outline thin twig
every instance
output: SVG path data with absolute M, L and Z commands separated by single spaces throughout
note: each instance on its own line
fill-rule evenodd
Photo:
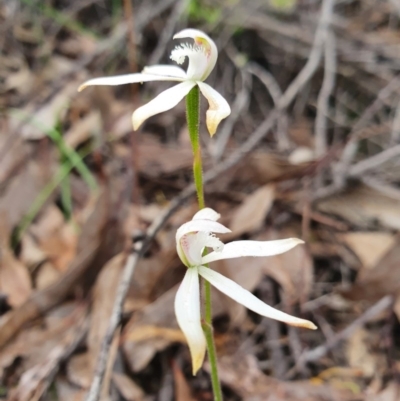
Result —
M 151 65 L 159 63 L 166 49 L 168 44 L 172 37 L 177 24 L 187 6 L 188 0 L 178 0 L 173 9 L 160 37 L 159 36 L 157 47 L 153 52 L 149 60 L 149 65 Z
M 306 64 L 289 86 L 282 97 L 280 99 L 278 105 L 278 109 L 284 109 L 289 106 L 300 91 L 313 75 L 317 68 L 320 62 L 328 29 L 333 15 L 333 7 L 336 0 L 326 0 L 322 2 L 322 7 L 321 14 L 315 34 L 314 39 L 313 46 Z
M 246 66 L 246 68 L 249 72 L 260 80 L 264 85 L 267 89 L 275 105 L 277 105 L 279 101 L 282 96 L 282 91 L 278 83 L 272 74 L 263 68 L 258 64 L 254 62 L 249 62 Z
M 368 309 L 343 330 L 333 336 L 323 344 L 311 350 L 304 352 L 296 365 L 289 374 L 290 376 L 307 363 L 316 361 L 323 357 L 332 349 L 337 346 L 340 342 L 349 338 L 354 331 L 368 322 L 390 307 L 393 303 L 393 296 L 387 295 L 381 299 Z
M 356 177 L 361 175 L 367 171 L 377 167 L 395 157 L 398 157 L 400 154 L 400 144 L 383 151 L 375 155 L 357 163 L 352 166 L 349 170 L 349 177 Z
M 361 180 L 364 184 L 373 189 L 390 198 L 400 201 L 400 189 L 394 187 L 386 184 L 382 182 L 375 178 L 367 176 L 362 176 L 364 177 L 360 177 Z
M 225 149 L 233 130 L 233 128 L 240 115 L 242 114 L 243 110 L 247 108 L 249 103 L 249 97 L 251 83 L 249 78 L 249 74 L 245 70 L 241 70 L 242 86 L 240 91 L 235 98 L 232 108 L 231 114 L 221 128 L 217 138 L 215 142 L 211 143 L 210 152 L 214 158 L 216 162 L 221 159 Z
M 384 102 L 391 94 L 399 89 L 400 85 L 400 76 L 398 75 L 391 80 L 378 94 L 375 100 L 364 111 L 359 119 L 354 125 L 349 135 L 349 139 L 342 153 L 340 160 L 336 165 L 334 169 L 334 183 L 326 188 L 322 188 L 320 193 L 315 197 L 320 198 L 328 196 L 336 192 L 344 187 L 349 169 L 358 149 L 358 144 L 360 139 L 359 134 L 361 130 L 375 114 L 384 103 Z
M 264 85 L 268 91 L 273 101 L 276 107 L 279 101 L 282 96 L 282 91 L 278 83 L 272 74 L 256 63 L 255 62 L 251 62 L 246 65 L 246 69 L 252 74 L 260 80 Z M 277 122 L 277 150 L 288 150 L 290 147 L 290 139 L 288 135 L 287 129 L 288 123 L 288 116 L 282 111 Z
M 325 63 L 323 84 L 317 100 L 317 114 L 315 122 L 315 152 L 317 157 L 323 156 L 327 150 L 327 119 L 329 108 L 329 100 L 335 85 L 336 69 L 336 46 L 334 33 L 331 30 L 327 35 L 325 47 Z
M 393 120 L 392 127 L 391 139 L 393 143 L 396 143 L 400 141 L 400 99 L 397 107 L 395 113 Z

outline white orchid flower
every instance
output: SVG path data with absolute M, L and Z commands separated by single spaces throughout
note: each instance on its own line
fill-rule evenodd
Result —
M 231 231 L 218 222 L 220 215 L 212 209 L 205 208 L 195 214 L 192 220 L 182 225 L 177 231 L 176 235 L 177 251 L 181 260 L 188 268 L 184 278 L 178 290 L 175 300 L 175 312 L 178 323 L 187 340 L 192 359 L 193 374 L 197 373 L 203 362 L 206 349 L 206 342 L 201 323 L 199 275 L 223 293 L 258 314 L 295 326 L 313 329 L 317 328 L 312 322 L 289 315 L 266 304 L 242 287 L 231 280 L 205 266 L 207 264 L 214 261 L 247 256 L 262 257 L 276 255 L 288 251 L 304 241 L 294 238 L 271 241 L 234 241 L 224 245 L 213 233 L 227 233 Z M 204 248 L 212 248 L 213 251 L 203 256 Z
M 231 111 L 229 104 L 217 91 L 203 81 L 209 76 L 216 63 L 218 55 L 217 47 L 211 38 L 200 30 L 192 29 L 185 29 L 175 35 L 174 39 L 192 38 L 195 44 L 182 44 L 175 47 L 171 54 L 170 59 L 181 65 L 188 57 L 188 67 L 186 72 L 178 66 L 160 65 L 145 67 L 141 73 L 95 78 L 86 82 L 79 87 L 78 92 L 89 86 L 104 85 L 113 86 L 132 83 L 141 83 L 151 81 L 177 81 L 181 83 L 164 91 L 151 101 L 134 112 L 132 116 L 133 127 L 136 131 L 146 119 L 152 116 L 171 109 L 177 105 L 197 84 L 201 92 L 208 100 L 209 108 L 206 113 L 206 122 L 209 133 L 213 137 L 221 120 L 227 117 Z

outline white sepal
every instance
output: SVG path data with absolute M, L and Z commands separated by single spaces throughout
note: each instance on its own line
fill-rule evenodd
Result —
M 136 73 L 134 74 L 129 74 L 107 77 L 102 77 L 91 79 L 82 84 L 78 89 L 79 92 L 89 86 L 99 86 L 103 85 L 108 86 L 114 86 L 133 83 L 139 83 L 153 81 L 181 81 L 184 79 L 180 77 L 168 76 L 157 75 L 155 74 Z
M 230 115 L 231 111 L 230 107 L 225 98 L 210 86 L 203 82 L 197 82 L 199 88 L 202 93 L 207 99 L 209 104 L 209 108 L 206 113 L 206 124 L 209 132 L 212 137 L 214 135 L 220 122 L 225 118 Z
M 191 81 L 185 81 L 181 83 L 160 93 L 159 95 L 148 103 L 135 110 L 132 116 L 132 119 L 134 130 L 137 130 L 144 121 L 148 118 L 152 116 L 171 109 L 177 105 L 188 93 L 196 84 Z M 154 75 L 159 78 L 161 77 Z
M 177 66 L 169 65 L 156 65 L 152 66 L 145 66 L 141 73 L 160 76 L 169 77 L 181 78 L 181 80 L 185 80 L 186 78 L 186 72 L 181 68 Z
M 176 234 L 176 241 L 179 242 L 182 237 L 187 234 L 192 233 L 198 232 L 211 233 L 227 233 L 231 232 L 231 230 L 219 223 L 215 221 L 209 220 L 192 220 L 179 227 Z
M 270 241 L 235 241 L 225 244 L 224 248 L 219 252 L 212 252 L 202 258 L 202 264 L 206 264 L 218 260 L 242 257 L 250 256 L 253 257 L 265 257 L 280 254 L 288 251 L 296 246 L 296 245 L 305 243 L 301 240 L 296 238 L 291 238 L 287 239 Z
M 200 299 L 199 280 L 197 268 L 188 268 L 184 278 L 179 288 L 175 298 L 175 313 L 180 328 L 184 334 L 188 344 L 191 354 L 193 375 L 195 375 L 202 365 L 204 359 L 206 348 L 206 343 L 201 324 Z
M 204 208 L 199 211 L 193 216 L 192 220 L 209 220 L 216 221 L 220 218 L 220 214 L 218 213 L 214 210 L 210 208 Z
M 310 329 L 316 329 L 317 327 L 310 321 L 298 318 L 295 317 L 278 310 L 266 304 L 256 297 L 250 292 L 246 290 L 235 282 L 212 270 L 201 265 L 198 269 L 199 274 L 217 289 L 237 302 L 243 305 L 254 312 L 266 317 L 286 323 L 293 326 L 302 327 Z

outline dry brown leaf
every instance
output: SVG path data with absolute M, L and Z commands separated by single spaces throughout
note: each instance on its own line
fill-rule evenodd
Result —
M 348 362 L 350 367 L 359 369 L 365 377 L 371 377 L 375 374 L 377 367 L 377 361 L 375 356 L 371 352 L 368 348 L 367 344 L 369 335 L 367 331 L 362 328 L 360 328 L 355 331 L 347 341 L 346 354 Z
M 156 296 L 167 289 L 162 286 L 162 278 L 164 274 L 170 267 L 170 261 L 173 256 L 167 255 L 160 251 L 150 257 L 139 260 L 135 270 L 135 276 L 130 289 L 129 295 L 137 299 L 145 300 L 149 301 L 152 295 Z M 156 289 L 156 294 L 152 293 Z
M 220 379 L 224 384 L 229 386 L 242 397 L 243 401 L 319 401 L 338 400 L 342 401 L 359 400 L 359 397 L 349 390 L 336 388 L 332 386 L 321 384 L 316 385 L 309 381 L 282 382 L 277 379 L 267 376 L 259 369 L 256 358 L 252 355 L 235 354 L 237 355 L 225 356 L 219 359 L 219 365 Z
M 7 346 L 0 350 L 0 381 L 3 376 L 5 369 L 11 365 L 17 358 L 21 358 L 22 362 L 22 369 L 25 371 L 38 364 L 43 360 L 43 355 L 47 355 L 51 350 L 59 344 L 65 334 L 73 325 L 76 320 L 76 316 L 73 311 L 79 311 L 83 308 L 77 302 L 66 303 L 59 307 L 52 310 L 46 317 L 45 321 L 39 320 L 37 325 L 25 328 L 8 343 Z M 0 321 L 8 315 L 1 316 Z
M 174 146 L 167 146 L 166 144 L 162 144 L 157 140 L 147 135 L 143 135 L 139 144 L 138 154 L 140 154 L 139 163 L 139 168 L 141 172 L 153 177 L 157 177 L 161 174 L 169 174 L 181 169 L 190 167 L 192 163 L 192 152 L 189 146 L 186 148 Z
M 21 252 L 19 258 L 22 263 L 30 269 L 33 269 L 42 263 L 46 260 L 46 255 L 40 248 L 30 233 L 26 232 L 23 236 L 21 240 Z
M 60 275 L 60 271 L 55 268 L 51 263 L 47 262 L 40 266 L 39 270 L 36 277 L 36 289 L 40 290 L 45 288 L 56 282 Z
M 71 223 L 66 222 L 60 209 L 51 203 L 45 210 L 35 224 L 30 227 L 30 231 L 35 235 L 40 247 L 54 267 L 63 272 L 67 270 L 70 264 L 76 255 L 78 236 L 77 231 Z
M 52 55 L 47 61 L 44 67 L 40 72 L 40 78 L 44 81 L 50 82 L 53 81 L 58 80 L 60 76 L 66 75 L 76 68 L 76 65 L 73 60 L 56 54 L 52 54 Z
M 31 140 L 38 140 L 47 137 L 46 130 L 52 130 L 57 125 L 57 121 L 62 117 L 72 99 L 76 94 L 77 88 L 81 81 L 80 79 L 71 82 L 67 85 L 63 86 L 63 89 L 56 94 L 52 99 L 37 111 L 34 114 L 34 122 L 28 122 L 22 125 L 19 131 L 23 138 Z M 13 130 L 21 125 L 21 119 L 11 116 L 11 129 Z M 23 110 L 23 114 L 28 116 L 33 115 L 32 111 L 32 107 L 29 106 Z
M 96 111 L 92 111 L 82 119 L 73 123 L 72 127 L 65 133 L 64 138 L 66 144 L 75 149 L 77 146 L 91 138 L 92 136 L 97 135 L 100 131 L 102 126 L 102 122 L 101 117 L 99 111 L 95 110 Z
M 396 315 L 398 320 L 400 320 L 400 295 L 398 295 L 395 300 L 393 307 L 393 309 Z
M 135 341 L 136 333 L 140 332 L 142 327 L 158 327 L 178 330 L 173 305 L 177 287 L 173 287 L 154 302 L 143 309 L 140 318 L 134 315 L 128 323 L 124 330 L 122 338 L 122 343 L 124 352 L 131 369 L 135 372 L 142 370 L 150 361 L 157 352 L 166 348 L 171 342 L 169 338 L 161 337 L 154 337 L 144 339 L 139 335 L 140 341 Z M 130 340 L 132 337 L 133 341 Z
M 90 364 L 89 353 L 80 353 L 82 354 L 73 355 L 68 361 L 66 369 L 67 377 L 69 382 L 75 386 L 87 390 L 90 386 L 93 379 L 93 368 Z
M 378 223 L 381 227 L 400 230 L 400 214 L 399 201 L 386 196 L 375 190 L 365 186 L 360 185 L 343 194 L 333 196 L 319 202 L 317 206 L 320 211 L 337 215 L 357 226 L 364 227 L 374 226 Z
M 96 52 L 96 48 L 97 42 L 95 38 L 90 35 L 75 34 L 75 35 L 64 39 L 58 45 L 60 52 L 72 58 L 72 59 L 76 59 L 80 56 L 82 56 Z M 51 55 L 54 57 L 54 54 Z
M 21 174 L 26 173 L 26 161 L 29 154 L 29 148 L 20 136 L 12 136 L 13 143 L 13 147 L 9 145 L 10 140 L 10 136 L 8 135 L 1 134 L 1 128 L 0 130 L 0 149 L 8 149 L 2 156 L 0 163 L 0 182 L 4 185 L 8 182 L 9 178 L 14 176 L 15 172 L 19 170 L 22 164 L 25 167 L 21 173 Z M 0 205 L 4 203 L 0 200 Z M 9 182 L 9 185 L 12 185 L 12 182 Z M 7 212 L 11 212 L 10 210 Z
M 112 379 L 114 384 L 119 392 L 126 401 L 143 401 L 145 398 L 145 394 L 141 388 L 131 379 L 127 375 L 120 373 L 114 372 L 112 375 Z
M 70 268 L 52 285 L 44 290 L 37 291 L 20 307 L 4 315 L 0 320 L 0 348 L 6 344 L 9 340 L 15 336 L 24 324 L 38 317 L 58 305 L 70 292 L 72 287 L 83 275 L 92 264 L 99 265 L 103 265 L 105 260 L 109 260 L 110 256 L 116 253 L 117 248 L 120 244 L 117 228 L 119 224 L 108 225 L 109 221 L 108 206 L 107 198 L 102 191 L 97 194 L 97 201 L 94 208 L 92 207 L 82 228 L 81 234 L 79 239 L 77 256 L 71 264 Z M 107 236 L 109 236 L 111 242 L 106 242 Z M 109 230 L 105 229 L 107 226 Z
M 185 342 L 185 338 L 183 334 L 179 328 L 175 329 L 168 328 L 164 327 L 159 327 L 152 325 L 142 325 L 131 331 L 126 335 L 124 336 L 124 340 L 135 342 L 141 342 L 139 341 L 149 340 L 152 338 L 162 337 L 170 342 Z
M 264 220 L 267 214 L 271 208 L 275 197 L 275 189 L 274 185 L 270 184 L 264 186 L 247 196 L 245 200 L 239 208 L 237 208 L 233 215 L 230 227 L 232 231 L 236 236 L 240 236 L 241 234 L 254 232 L 263 226 Z
M 395 235 L 384 232 L 354 232 L 352 233 L 340 234 L 336 236 L 347 245 L 357 256 L 360 260 L 364 268 L 374 268 L 381 258 L 393 247 L 396 242 Z
M 5 237 L 0 242 L 1 246 L 0 271 L 0 291 L 7 296 L 7 302 L 13 307 L 17 307 L 23 304 L 29 297 L 32 291 L 32 285 L 31 278 L 28 271 L 25 266 L 16 259 L 10 249 L 9 250 Z
M 87 391 L 79 388 L 70 383 L 63 377 L 60 374 L 55 381 L 55 386 L 57 394 L 57 400 L 62 401 L 84 401 L 86 394 L 87 396 Z
M 0 291 L 7 296 L 7 302 L 13 307 L 17 307 L 23 304 L 28 298 L 32 291 L 32 285 L 30 276 L 26 268 L 14 258 L 10 251 L 3 249 L 2 252 L 2 256 L 0 264 Z
M 304 165 L 294 165 L 289 163 L 286 159 L 275 154 L 263 151 L 254 151 L 249 156 L 249 163 L 245 166 L 241 166 L 240 179 L 247 180 L 251 179 L 252 182 L 255 182 L 261 185 L 267 184 L 279 177 L 294 174 L 300 174 L 304 169 Z
M 196 401 L 196 400 L 192 395 L 190 387 L 186 379 L 177 363 L 173 363 L 173 372 L 175 387 L 175 401 Z
M 120 116 L 116 119 L 110 130 L 112 137 L 112 139 L 117 140 L 123 137 L 129 133 L 132 132 L 132 111 L 129 107 L 129 110 L 126 111 Z
M 81 340 L 86 330 L 87 323 L 86 314 L 86 308 L 82 307 L 76 309 L 72 312 L 72 316 L 66 317 L 60 326 L 64 326 L 67 320 L 68 325 L 60 334 L 55 343 L 50 346 L 47 352 L 41 352 L 39 361 L 25 371 L 21 377 L 18 386 L 10 392 L 9 401 L 39 401 L 50 385 L 59 368 L 61 361 L 70 355 L 74 350 Z M 41 344 L 48 347 L 48 344 Z
M 365 401 L 396 401 L 400 399 L 400 386 L 399 384 L 395 382 L 391 382 L 389 385 L 377 394 L 367 394 Z
M 117 255 L 106 264 L 101 271 L 97 279 L 93 292 L 93 304 L 90 323 L 90 327 L 88 335 L 88 351 L 91 356 L 91 363 L 94 369 L 103 338 L 107 330 L 112 311 L 117 289 L 119 282 L 122 269 L 125 262 L 126 255 L 122 253 Z
M 377 301 L 384 296 L 389 294 L 396 295 L 400 293 L 400 266 L 399 262 L 400 258 L 400 242 L 398 239 L 395 244 L 373 268 L 360 270 L 355 283 L 348 291 L 343 292 L 345 296 L 353 300 L 366 299 L 371 302 Z
M 76 355 L 69 359 L 67 366 L 67 376 L 70 382 L 79 387 L 88 390 L 92 382 L 97 361 L 98 355 L 95 355 L 89 351 L 85 353 Z M 102 385 L 100 397 L 100 401 L 106 401 L 110 399 L 109 397 L 112 371 L 115 362 L 120 336 L 120 330 L 117 329 L 112 341 L 108 355 L 106 369 L 102 382 Z
M 284 302 L 287 306 L 297 302 L 302 303 L 307 302 L 313 283 L 313 260 L 306 245 L 300 245 L 286 253 L 265 258 L 264 265 L 264 272 L 279 283 L 283 289 Z M 268 233 L 264 236 L 256 239 L 268 240 L 293 237 L 298 236 L 290 230 L 286 230 L 278 233 L 272 232 Z
M 18 91 L 22 95 L 27 95 L 32 89 L 34 85 L 35 80 L 33 75 L 29 69 L 27 65 L 23 64 L 19 70 L 19 71 L 9 74 L 5 81 L 5 90 L 14 90 Z
M 52 165 L 47 162 L 45 166 L 34 161 L 27 163 L 17 176 L 13 178 L 0 200 L 0 214 L 3 220 L 5 215 L 10 228 L 18 225 L 23 217 L 30 209 L 32 205 L 32 201 L 38 196 L 46 184 L 46 180 L 52 169 Z M 49 201 L 52 200 L 50 196 Z

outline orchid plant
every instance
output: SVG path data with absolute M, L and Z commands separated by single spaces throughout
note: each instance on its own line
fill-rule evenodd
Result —
M 221 216 L 211 208 L 204 208 L 195 214 L 192 220 L 182 225 L 177 231 L 176 235 L 177 251 L 181 260 L 188 268 L 175 298 L 175 311 L 178 323 L 187 340 L 192 358 L 192 369 L 194 375 L 202 365 L 206 349 L 206 342 L 201 323 L 199 280 L 199 275 L 220 291 L 249 309 L 263 316 L 277 320 L 295 326 L 316 329 L 315 325 L 310 321 L 291 316 L 266 304 L 239 285 L 215 271 L 207 267 L 206 264 L 219 260 L 249 256 L 256 257 L 262 257 L 280 254 L 290 250 L 297 245 L 304 242 L 299 239 L 293 238 L 271 241 L 234 241 L 224 245 L 213 233 L 227 233 L 232 231 L 217 221 Z M 212 252 L 204 255 L 203 253 L 206 248 L 213 248 Z
M 222 393 L 218 375 L 216 354 L 212 327 L 211 284 L 225 294 L 258 314 L 284 322 L 288 324 L 313 329 L 317 328 L 312 322 L 294 317 L 271 307 L 234 282 L 207 267 L 208 263 L 218 260 L 248 256 L 263 257 L 285 252 L 304 241 L 294 238 L 276 241 L 235 241 L 224 245 L 213 233 L 226 233 L 231 231 L 218 222 L 220 215 L 210 208 L 205 208 L 203 182 L 201 150 L 199 138 L 199 97 L 201 92 L 208 101 L 209 107 L 206 113 L 206 126 L 211 137 L 214 135 L 220 122 L 230 114 L 230 106 L 221 94 L 204 82 L 215 67 L 218 55 L 217 47 L 211 38 L 203 32 L 195 29 L 185 29 L 175 35 L 173 39 L 190 39 L 192 43 L 183 43 L 175 47 L 171 54 L 170 58 L 180 65 L 188 58 L 188 66 L 186 71 L 175 65 L 158 65 L 147 67 L 140 73 L 90 79 L 79 87 L 79 92 L 88 86 L 105 85 L 112 86 L 133 83 L 140 83 L 152 81 L 176 81 L 178 84 L 164 91 L 148 103 L 135 110 L 132 116 L 133 129 L 137 130 L 146 119 L 157 114 L 172 109 L 186 96 L 186 113 L 188 129 L 193 151 L 193 173 L 200 212 L 196 213 L 192 220 L 179 228 L 176 235 L 177 251 L 180 258 L 187 267 L 187 271 L 177 293 L 175 301 L 175 311 L 178 323 L 187 340 L 192 358 L 193 375 L 197 373 L 203 362 L 206 349 L 208 353 L 210 363 L 212 384 L 215 401 L 222 401 Z M 204 300 L 204 319 L 201 318 L 200 297 L 200 277 L 203 278 Z M 211 253 L 205 254 L 207 248 L 214 249 Z

